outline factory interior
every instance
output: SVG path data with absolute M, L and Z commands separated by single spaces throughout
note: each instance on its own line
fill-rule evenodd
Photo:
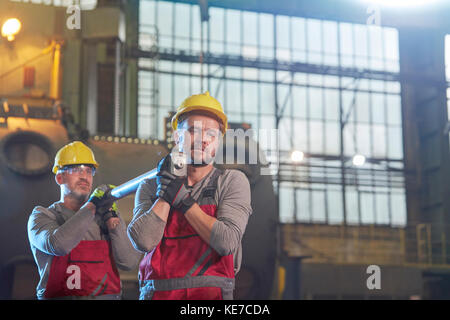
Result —
M 235 300 L 450 300 L 450 228 L 450 32 L 450 1 L 446 0 L 140 0 L 0 0 L 0 300 L 35 300 L 39 275 L 27 235 L 27 220 L 36 205 L 47 207 L 59 199 L 59 190 L 52 172 L 56 151 L 71 141 L 82 141 L 92 149 L 99 164 L 93 187 L 106 183 L 119 185 L 156 167 L 160 159 L 174 146 L 169 120 L 186 97 L 207 91 L 222 104 L 231 129 L 252 130 L 247 143 L 233 146 L 250 158 L 256 151 L 258 162 L 249 164 L 228 163 L 216 165 L 242 171 L 250 182 L 252 212 L 242 242 L 242 266 L 236 277 Z M 124 300 L 139 299 L 138 269 L 120 272 Z M 134 193 L 117 201 L 118 209 L 127 224 L 133 219 Z M 276 133 L 276 139 L 269 140 L 264 132 Z

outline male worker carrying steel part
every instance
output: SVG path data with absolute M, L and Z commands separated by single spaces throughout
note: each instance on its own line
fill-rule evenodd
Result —
M 187 97 L 178 109 L 172 120 L 174 139 L 181 151 L 188 155 L 187 177 L 178 177 L 170 173 L 170 155 L 163 158 L 158 165 L 158 174 L 156 179 L 142 181 L 138 188 L 135 199 L 134 217 L 128 227 L 128 234 L 136 249 L 146 253 L 140 264 L 139 272 L 140 288 L 140 299 L 200 300 L 219 299 L 233 299 L 234 279 L 240 268 L 242 253 L 241 241 L 250 215 L 252 211 L 249 181 L 242 172 L 235 170 L 220 170 L 212 165 L 221 139 L 227 128 L 227 119 L 219 102 L 207 93 Z
M 35 207 L 28 220 L 28 234 L 31 248 L 39 270 L 40 278 L 37 288 L 37 299 L 121 299 L 121 283 L 117 267 L 127 271 L 136 267 L 141 254 L 134 249 L 127 235 L 125 223 L 119 215 L 116 204 L 106 199 L 106 195 L 113 185 L 101 185 L 91 194 L 94 174 L 99 165 L 96 161 L 92 150 L 81 142 L 76 141 L 61 148 L 56 155 L 53 170 L 56 182 L 60 187 L 61 199 L 47 208 L 40 206 Z

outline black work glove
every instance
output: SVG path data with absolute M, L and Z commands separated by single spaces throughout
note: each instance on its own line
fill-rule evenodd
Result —
M 116 202 L 115 201 L 112 205 L 112 207 L 102 215 L 102 220 L 105 224 L 110 218 L 118 217 L 117 212 L 118 210 Z
M 110 193 L 113 188 L 115 188 L 115 186 L 110 184 L 108 185 L 105 184 L 98 187 L 97 187 L 91 195 L 88 201 L 89 202 L 93 203 L 96 207 L 96 211 L 102 214 L 103 214 L 110 209 L 113 204 L 115 199 L 112 197 L 110 197 Z
M 196 201 L 191 197 L 190 192 L 187 187 L 187 179 L 184 177 L 178 177 L 170 173 L 171 163 L 171 158 L 170 153 L 160 161 L 157 168 L 158 169 L 157 178 L 156 176 L 157 190 L 156 195 L 170 204 L 172 208 L 178 209 L 184 214 Z

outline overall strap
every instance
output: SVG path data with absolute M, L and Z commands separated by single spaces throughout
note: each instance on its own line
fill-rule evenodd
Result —
M 54 216 L 59 226 L 63 225 L 65 222 L 64 218 L 63 218 L 59 212 L 58 212 L 53 208 L 46 208 L 42 207 L 42 212 L 43 210 L 45 214 L 49 216 Z
M 217 189 L 218 179 L 224 172 L 224 170 L 216 168 L 215 168 L 214 172 L 213 172 L 207 185 L 202 191 L 197 201 L 198 205 L 213 204 L 217 204 L 215 200 L 215 194 Z

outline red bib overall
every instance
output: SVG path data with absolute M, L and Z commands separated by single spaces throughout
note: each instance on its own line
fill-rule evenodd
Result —
M 188 222 L 182 213 L 176 210 L 171 210 L 162 240 L 152 252 L 147 253 L 140 264 L 139 273 L 141 292 L 140 299 L 201 300 L 224 299 L 231 299 L 234 287 L 234 276 L 233 255 L 221 256 L 204 241 L 200 237 Z M 215 192 L 217 188 L 217 180 L 222 171 L 216 169 L 212 174 L 209 184 L 202 192 L 197 202 L 204 213 L 216 218 L 217 205 L 214 199 Z
M 53 257 L 45 292 L 45 298 L 60 298 L 70 296 L 81 296 L 94 297 L 104 295 L 120 295 L 121 289 L 119 274 L 114 262 L 111 258 L 112 255 L 110 242 L 103 240 L 96 240 L 94 241 L 82 241 L 68 254 L 64 256 L 55 256 Z M 61 217 L 59 213 L 55 213 L 59 224 L 62 225 L 65 221 L 61 221 Z

